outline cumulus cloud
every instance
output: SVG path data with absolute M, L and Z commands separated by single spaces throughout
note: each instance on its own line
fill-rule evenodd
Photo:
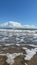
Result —
M 15 22 L 11 22 L 10 20 L 10 24 L 14 25 L 12 26 L 15 27 L 22 27 L 21 23 Z
M 21 23 L 10 21 L 8 22 L 6 22 L 0 25 L 2 27 L 7 27 L 5 26 L 14 27 L 18 27 L 16 28 L 22 27 Z
M 37 28 L 35 25 L 25 25 L 24 23 L 24 25 L 18 22 L 8 21 L 10 22 L 6 22 L 0 25 L 2 27 L 8 27 L 6 26 L 11 27 L 22 28 Z

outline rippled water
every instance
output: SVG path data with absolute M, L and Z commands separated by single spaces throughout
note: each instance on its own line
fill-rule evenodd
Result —
M 7 64 L 9 62 L 9 64 L 12 64 L 13 62 L 12 62 L 12 59 L 14 61 L 15 56 L 17 56 L 21 54 L 21 51 L 25 57 L 24 57 L 24 60 L 31 60 L 32 57 L 37 53 L 37 33 L 34 32 L 24 32 L 24 33 L 23 32 L 15 32 L 15 31 L 13 32 L 10 31 L 8 32 L 8 31 L 5 31 L 4 32 L 2 31 L 2 32 L 0 32 L 0 56 L 7 56 L 9 58 L 6 60 L 7 61 Z M 11 60 L 11 63 L 10 60 Z M 26 52 L 26 53 L 25 53 Z M 20 53 L 20 54 L 19 53 Z M 13 57 L 14 57 L 14 58 Z
M 23 42 L 24 43 L 30 44 L 28 43 L 32 44 L 36 44 L 37 46 L 37 33 L 16 33 L 18 34 L 14 33 L 14 34 L 11 32 L 3 32 L 1 33 L 0 31 L 0 44 L 8 43 L 12 44 L 13 43 L 14 44 Z

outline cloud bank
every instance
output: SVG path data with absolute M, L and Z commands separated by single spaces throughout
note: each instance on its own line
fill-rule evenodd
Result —
M 2 24 L 0 24 L 0 27 L 10 27 L 21 28 L 37 28 L 37 26 L 33 25 L 25 25 L 24 23 L 24 25 L 18 22 L 8 21 L 10 22 L 6 22 Z

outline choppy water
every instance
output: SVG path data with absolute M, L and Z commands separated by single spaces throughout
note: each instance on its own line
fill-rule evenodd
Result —
M 13 59 L 13 62 L 16 55 L 17 56 L 21 54 L 22 51 L 22 54 L 26 56 L 26 57 L 23 58 L 26 60 L 31 60 L 31 59 L 37 52 L 37 33 L 33 32 L 26 32 L 22 33 L 24 32 L 19 33 L 21 32 L 15 32 L 17 33 L 13 32 L 8 31 L 10 32 L 6 31 L 7 32 L 3 31 L 5 32 L 0 32 L 0 55 L 3 56 L 7 56 L 8 57 L 7 62 L 8 64 L 8 61 L 10 65 L 11 65 Z M 26 55 L 25 53 L 26 51 Z M 11 63 L 10 61 L 11 59 Z M 20 48 L 21 48 L 21 49 L 20 50 Z
M 4 43 L 8 44 L 6 43 L 13 44 L 19 43 L 22 44 L 20 43 L 31 44 L 36 44 L 37 46 L 37 33 L 21 33 L 23 32 L 19 33 L 14 33 L 14 34 L 11 32 L 0 32 L 0 44 L 6 44 Z

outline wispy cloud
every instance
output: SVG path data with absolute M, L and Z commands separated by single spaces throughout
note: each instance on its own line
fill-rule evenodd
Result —
M 25 28 L 37 28 L 35 25 L 24 25 Z
M 4 22 L 6 23 L 0 24 L 0 26 L 3 26 L 1 27 L 6 26 L 8 25 L 8 22 Z

